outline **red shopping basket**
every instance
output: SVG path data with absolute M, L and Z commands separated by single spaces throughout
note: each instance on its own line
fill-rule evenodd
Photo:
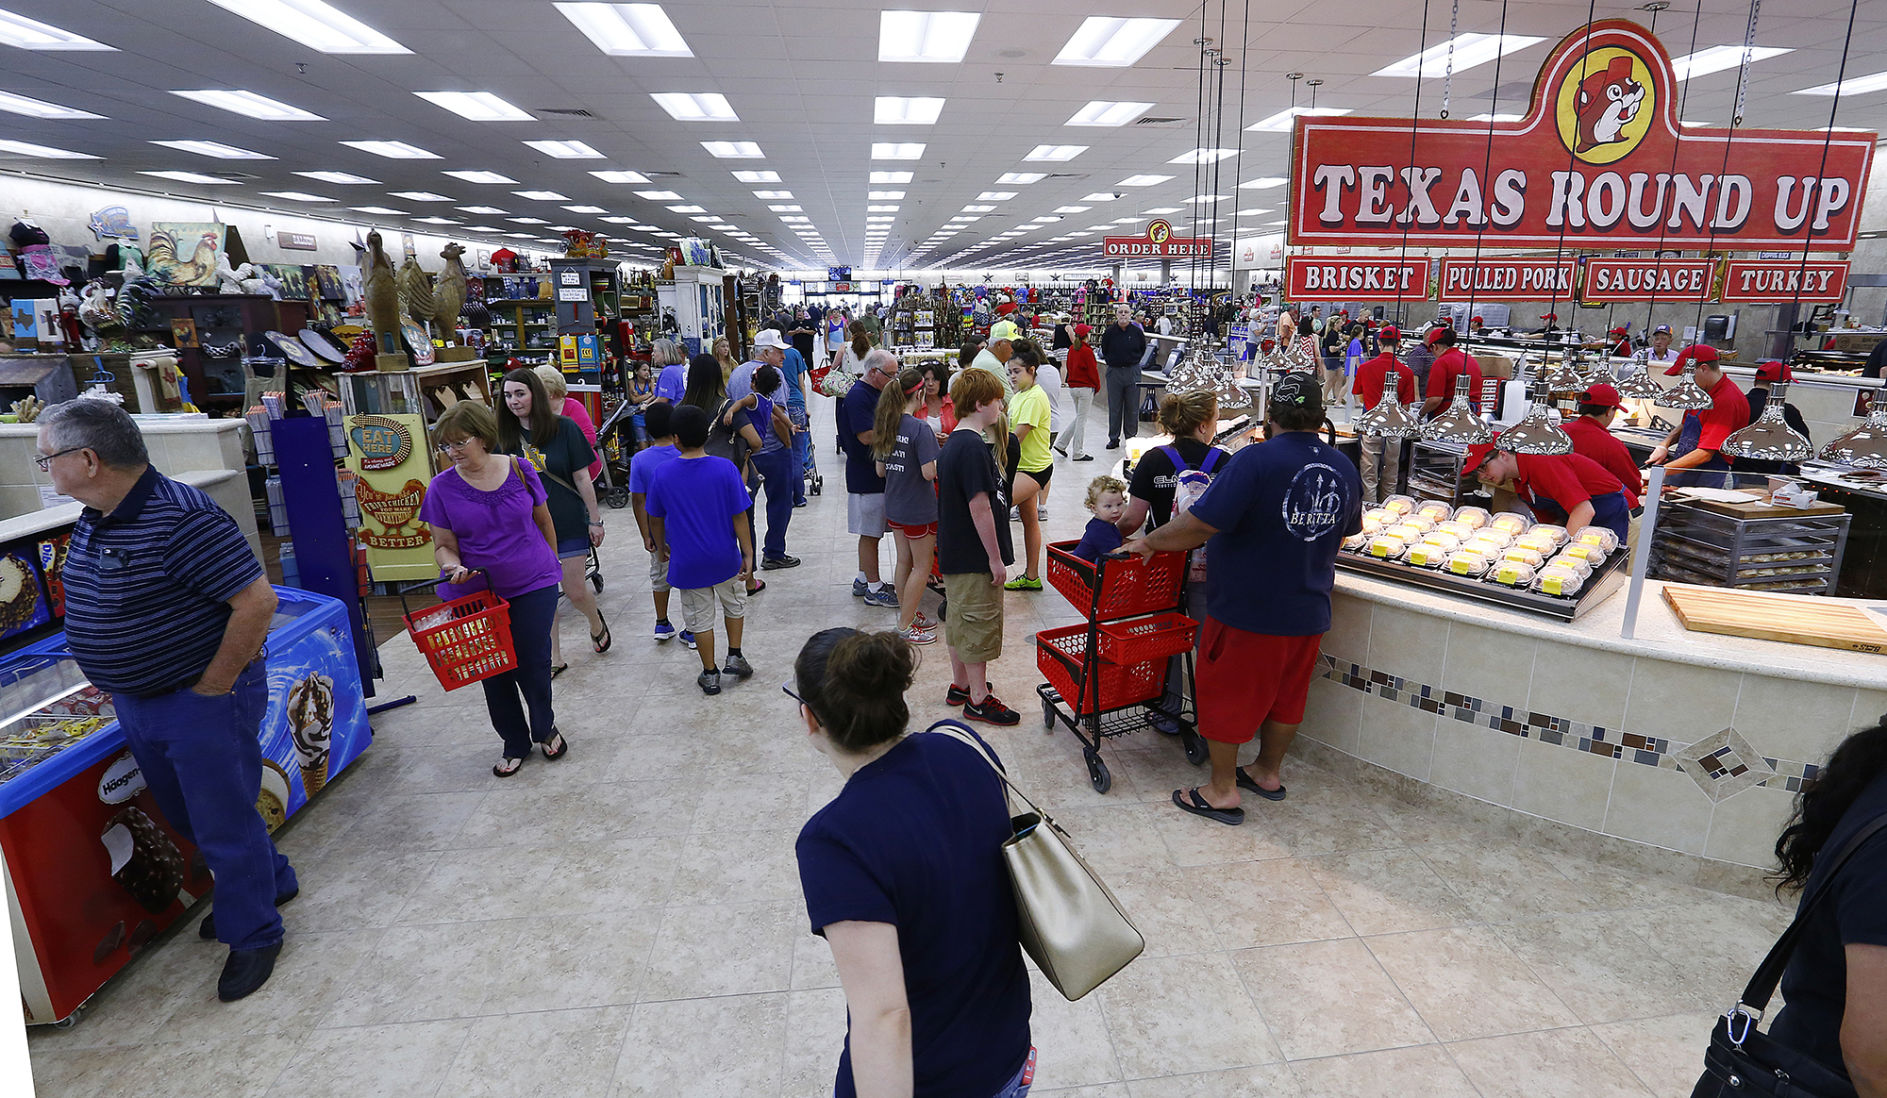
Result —
M 1036 634 L 1038 668 L 1076 716 L 1089 716 L 1101 712 L 1147 702 L 1164 695 L 1167 663 L 1164 658 L 1121 664 L 1086 657 L 1088 625 L 1080 625 L 1041 631 Z M 1084 677 L 1093 675 L 1099 680 L 1084 682 Z
M 1151 660 L 1162 660 L 1191 650 L 1196 626 L 1195 620 L 1175 612 L 1104 623 L 1097 625 L 1100 659 L 1111 663 L 1128 664 Z
M 1094 565 L 1072 554 L 1079 541 L 1068 541 L 1047 546 L 1048 580 L 1070 603 L 1099 620 L 1168 611 L 1178 605 L 1180 584 L 1188 555 L 1183 552 L 1160 552 L 1145 560 L 1135 555 L 1106 559 Z
M 515 646 L 510 627 L 508 601 L 489 589 L 402 616 L 418 648 L 426 657 L 436 677 L 447 691 L 517 668 Z

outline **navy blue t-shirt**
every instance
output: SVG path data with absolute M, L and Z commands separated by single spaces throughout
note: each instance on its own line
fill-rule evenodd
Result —
M 859 441 L 858 434 L 874 430 L 876 406 L 881 392 L 860 380 L 851 386 L 838 408 L 840 442 L 846 458 L 846 491 L 852 494 L 875 494 L 884 492 L 885 482 L 877 473 L 871 446 Z
M 1012 832 L 1001 781 L 975 749 L 944 735 L 916 734 L 854 773 L 836 798 L 805 823 L 795 848 L 813 933 L 844 920 L 896 925 L 911 1018 L 916 1098 L 954 1098 L 993 1095 L 1017 1073 L 1029 1052 L 1030 990 L 1019 944 L 1015 899 L 1000 849 Z M 855 1098 L 849 1032 L 836 1076 L 836 1098 Z
M 1240 450 L 1218 472 L 1202 497 L 1192 505 L 1191 514 L 1219 531 L 1209 541 L 1208 614 L 1223 624 L 1249 632 L 1277 636 L 1319 635 L 1330 629 L 1335 560 L 1342 538 L 1361 530 L 1361 483 L 1353 462 L 1309 431 L 1291 431 Z

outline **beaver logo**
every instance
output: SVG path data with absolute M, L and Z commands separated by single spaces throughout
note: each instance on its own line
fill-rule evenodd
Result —
M 1613 47 L 1593 51 L 1567 73 L 1558 97 L 1558 121 L 1561 140 L 1577 158 L 1588 163 L 1607 164 L 1621 159 L 1635 149 L 1649 129 L 1656 95 L 1649 68 L 1639 56 L 1627 50 Z
M 1171 235 L 1172 229 L 1170 223 L 1162 219 L 1151 222 L 1148 227 L 1147 235 L 1150 241 L 1156 245 L 1164 245 Z

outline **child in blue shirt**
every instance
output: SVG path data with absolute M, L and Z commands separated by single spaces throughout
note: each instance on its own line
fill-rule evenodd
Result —
M 1117 525 L 1125 512 L 1127 485 L 1116 477 L 1104 475 L 1093 479 L 1087 489 L 1085 505 L 1094 515 L 1085 528 L 1082 539 L 1073 551 L 1073 555 L 1092 563 L 1121 546 L 1123 539 Z

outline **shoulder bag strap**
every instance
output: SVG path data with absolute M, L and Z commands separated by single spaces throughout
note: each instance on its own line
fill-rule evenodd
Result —
M 1751 1007 L 1760 1012 L 1765 1009 L 1776 988 L 1809 916 L 1827 897 L 1837 875 L 1845 864 L 1867 841 L 1887 828 L 1887 814 L 1883 814 L 1858 831 L 1833 857 L 1828 873 L 1801 906 L 1795 918 L 1769 952 L 1741 996 L 1740 1005 Z
M 1200 471 L 1209 475 L 1213 473 L 1221 457 L 1226 456 L 1224 451 L 1217 447 L 1209 447 L 1207 458 L 1202 462 Z
M 1009 795 L 1019 800 L 1042 819 L 1043 823 L 1059 832 L 1060 827 L 1011 780 L 1004 769 L 965 724 L 947 718 L 932 725 L 926 732 L 948 736 L 966 744 L 987 762 L 1005 786 Z

